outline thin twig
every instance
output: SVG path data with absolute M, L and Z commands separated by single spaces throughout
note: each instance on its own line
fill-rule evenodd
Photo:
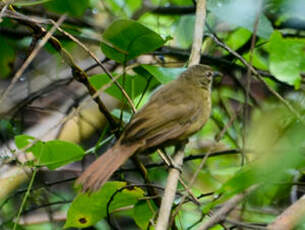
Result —
M 278 93 L 265 82 L 261 74 L 252 66 L 240 55 L 225 44 L 221 41 L 213 34 L 208 34 L 215 42 L 217 44 L 221 47 L 227 51 L 231 53 L 241 61 L 246 67 L 250 69 L 253 74 L 260 80 L 271 93 L 279 99 L 281 103 L 283 103 L 294 116 L 304 125 L 305 125 L 305 122 L 301 115 L 295 110 L 293 106 Z
M 259 3 L 257 9 L 256 15 L 251 42 L 249 61 L 249 65 L 247 71 L 246 78 L 246 90 L 244 107 L 243 116 L 243 131 L 242 140 L 243 144 L 242 151 L 241 165 L 245 165 L 245 155 L 244 151 L 246 147 L 247 126 L 247 122 L 249 114 L 249 106 L 248 106 L 251 82 L 251 70 L 249 67 L 250 66 L 252 66 L 254 47 L 255 48 L 256 39 L 256 35 L 258 26 L 260 13 L 261 13 L 262 1 L 259 1 Z
M 226 222 L 242 228 L 248 229 L 261 230 L 267 230 L 267 228 L 263 226 L 261 226 L 257 224 L 250 224 L 238 221 L 231 219 L 227 219 L 227 217 L 224 221 Z
M 32 174 L 31 179 L 26 192 L 24 196 L 20 207 L 18 211 L 16 219 L 14 223 L 13 230 L 16 230 L 17 226 L 17 225 L 19 222 L 20 217 L 22 212 L 24 208 L 29 195 L 30 195 L 30 192 L 34 182 L 35 177 L 37 172 L 37 168 L 35 168 Z
M 112 75 L 99 59 L 98 59 L 94 53 L 90 50 L 80 41 L 75 37 L 69 33 L 65 31 L 59 27 L 56 28 L 66 36 L 76 43 L 88 53 L 102 69 L 107 75 L 109 78 L 113 80 L 113 76 Z M 127 100 L 133 111 L 134 112 L 136 112 L 136 109 L 131 99 L 127 93 L 121 85 L 116 81 L 114 81 L 114 83 L 121 91 L 124 96 Z M 53 20 L 52 23 L 54 23 Z
M 197 229 L 200 230 L 207 230 L 214 225 L 220 222 L 225 219 L 227 214 L 235 208 L 245 197 L 247 195 L 254 190 L 254 189 L 258 187 L 255 185 L 248 189 L 243 193 L 238 194 L 233 197 L 230 199 L 218 210 L 205 222 Z

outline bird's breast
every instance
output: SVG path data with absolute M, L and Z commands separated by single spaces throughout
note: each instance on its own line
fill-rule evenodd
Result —
M 195 113 L 190 116 L 189 125 L 189 126 L 181 136 L 181 137 L 178 139 L 183 140 L 187 138 L 201 129 L 208 120 L 210 116 L 212 106 L 210 93 L 205 91 L 200 97 L 199 95 L 197 100 L 199 100 L 196 104 L 198 105 L 197 112 Z

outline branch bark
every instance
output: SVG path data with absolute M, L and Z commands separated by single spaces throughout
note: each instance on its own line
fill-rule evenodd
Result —
M 208 221 L 203 223 L 198 229 L 199 230 L 207 230 L 214 225 L 222 221 L 226 218 L 226 215 L 234 209 L 245 197 L 247 195 L 257 187 L 255 185 L 251 187 L 243 193 L 238 194 L 233 197 L 226 202 L 219 210 L 214 213 Z
M 196 11 L 196 15 L 194 33 L 193 42 L 190 59 L 189 60 L 189 66 L 193 65 L 198 64 L 200 63 L 200 59 L 202 42 L 203 37 L 204 29 L 206 14 L 206 2 L 205 0 L 197 1 Z
M 169 224 L 170 220 L 171 208 L 175 197 L 178 181 L 180 176 L 180 172 L 177 168 L 172 168 L 169 173 L 168 179 L 163 198 L 162 197 L 161 205 L 157 222 L 156 230 L 166 230 Z M 191 53 L 189 61 L 189 66 L 194 65 L 200 63 L 201 49 L 203 35 L 205 22 L 206 10 L 206 0 L 198 0 L 196 8 L 196 16 L 194 32 L 193 44 Z M 183 163 L 184 151 L 184 143 L 177 151 L 173 162 L 177 167 L 181 167 Z
M 166 230 L 168 226 L 171 209 L 176 193 L 177 183 L 178 185 L 178 180 L 180 175 L 180 171 L 176 168 L 171 168 L 169 172 L 168 179 L 164 193 L 162 200 L 156 227 L 156 230 Z M 184 146 L 177 150 L 177 151 L 175 156 L 173 160 L 177 167 L 182 167 L 184 154 Z
M 287 230 L 294 229 L 294 228 L 305 216 L 305 195 L 303 195 L 298 201 L 293 204 L 288 208 L 270 224 L 267 227 L 268 230 Z

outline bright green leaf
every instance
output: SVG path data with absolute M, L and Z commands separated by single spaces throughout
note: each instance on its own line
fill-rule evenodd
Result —
M 300 72 L 305 70 L 304 60 L 305 58 L 305 39 L 301 39 L 283 38 L 279 32 L 275 31 L 271 36 L 269 49 L 270 55 L 270 70 L 273 75 L 279 80 L 295 86 L 297 88 L 299 87 L 301 80 Z
M 84 155 L 85 153 L 83 149 L 78 145 L 69 142 L 57 140 L 53 140 L 42 144 L 42 149 L 41 151 L 33 152 L 34 156 L 35 154 L 36 159 L 39 159 L 39 164 L 47 167 L 52 170 L 62 166 L 69 163 L 80 160 Z
M 45 166 L 52 170 L 74 161 L 80 160 L 84 156 L 85 152 L 80 146 L 73 143 L 68 142 L 59 140 L 54 140 L 46 142 L 38 141 L 25 151 L 32 152 L 35 157 L 36 161 L 37 161 L 36 166 Z M 27 135 L 17 135 L 15 139 L 16 146 L 20 149 L 24 148 L 28 145 L 35 140 L 35 138 Z
M 269 71 L 267 70 L 269 70 L 268 66 L 268 62 L 266 58 L 265 58 L 260 54 L 259 50 L 255 49 L 254 48 L 252 55 L 252 65 L 257 68 L 261 70 Z M 250 53 L 249 52 L 245 54 L 244 57 L 246 60 L 247 61 L 249 62 L 250 57 Z M 238 63 L 240 62 L 239 60 Z
M 147 229 L 151 219 L 153 219 L 157 212 L 157 209 L 153 202 L 149 200 L 142 200 L 137 203 L 134 208 L 134 219 L 137 225 L 142 229 Z
M 110 199 L 116 191 L 117 191 L 127 185 L 125 182 L 107 182 L 103 187 L 96 192 L 91 194 L 85 193 L 79 193 L 71 204 L 71 205 L 68 211 L 67 220 L 65 224 L 65 228 L 70 227 L 74 227 L 83 228 L 94 225 L 96 223 L 100 220 L 106 217 L 107 213 L 107 205 Z M 128 206 L 136 204 L 138 201 L 138 199 L 144 196 L 144 192 L 141 188 L 134 187 L 131 189 L 124 189 L 116 194 L 113 198 L 109 207 L 110 213 L 119 208 Z
M 18 135 L 16 136 L 15 137 L 15 143 L 18 149 L 20 149 L 24 148 L 28 145 L 35 140 L 35 138 L 31 136 L 27 135 Z
M 226 42 L 226 43 L 231 49 L 236 50 L 246 43 L 249 39 L 251 37 L 251 33 L 248 29 L 242 28 L 238 28 L 238 29 L 231 33 L 228 38 Z
M 158 34 L 139 23 L 132 20 L 117 20 L 110 25 L 105 31 L 103 35 L 103 40 L 107 42 L 102 42 L 101 47 L 104 54 L 109 58 L 121 63 L 125 62 L 145 53 L 150 52 L 162 46 L 166 41 L 161 38 Z

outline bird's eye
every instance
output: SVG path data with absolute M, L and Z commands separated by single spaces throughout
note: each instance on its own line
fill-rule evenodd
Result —
M 206 74 L 207 79 L 208 78 L 212 78 L 213 76 L 213 72 L 212 71 L 208 71 Z

